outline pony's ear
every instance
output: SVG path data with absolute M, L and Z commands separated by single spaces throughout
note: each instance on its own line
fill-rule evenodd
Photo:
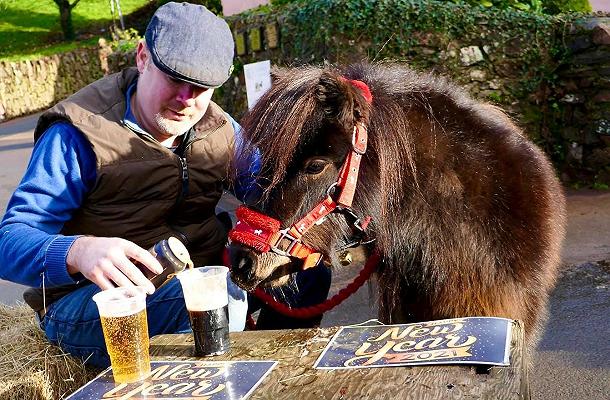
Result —
M 316 96 L 326 116 L 330 119 L 335 119 L 342 125 L 349 129 L 356 121 L 360 122 L 367 123 L 369 114 L 370 107 L 359 88 L 355 86 L 347 80 L 339 75 L 328 72 L 323 72 L 316 89 Z
M 275 66 L 272 66 L 271 69 L 270 73 L 271 77 L 271 81 L 274 82 L 284 76 L 288 73 L 288 69 Z

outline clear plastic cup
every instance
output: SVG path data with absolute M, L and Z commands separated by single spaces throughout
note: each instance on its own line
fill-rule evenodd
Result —
M 99 292 L 92 297 L 97 305 L 99 312 L 107 350 L 111 360 L 112 371 L 116 383 L 127 383 L 139 381 L 149 375 L 151 370 L 150 362 L 148 329 L 146 311 L 146 290 L 142 287 L 119 287 Z
M 195 347 L 194 356 L 206 356 L 222 354 L 229 350 L 229 333 L 227 280 L 228 268 L 223 266 L 207 266 L 199 268 L 187 269 L 176 275 L 180 282 L 183 290 L 185 302 L 194 336 Z

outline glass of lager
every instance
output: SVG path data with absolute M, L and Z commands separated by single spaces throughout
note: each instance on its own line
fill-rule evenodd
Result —
M 93 296 L 99 311 L 106 347 L 110 357 L 114 380 L 118 383 L 127 383 L 139 381 L 150 374 L 149 340 L 146 311 L 146 290 L 141 287 L 119 287 L 102 291 Z
M 207 266 L 202 268 L 187 269 L 177 274 L 183 290 L 186 306 L 189 316 L 195 344 L 194 356 L 206 356 L 223 354 L 229 350 L 229 332 L 227 280 L 228 268 L 223 266 Z

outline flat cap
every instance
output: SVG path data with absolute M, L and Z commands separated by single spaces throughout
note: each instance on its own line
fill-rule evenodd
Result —
M 227 23 L 204 7 L 197 4 L 169 2 L 158 8 L 148 25 L 145 34 L 145 40 L 154 64 L 163 72 L 177 79 L 205 88 L 215 88 L 221 86 L 230 76 L 233 69 L 234 43 L 231 31 Z

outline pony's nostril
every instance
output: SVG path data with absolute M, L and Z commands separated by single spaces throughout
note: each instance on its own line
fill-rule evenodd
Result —
M 248 281 L 253 279 L 254 275 L 254 261 L 250 254 L 248 250 L 238 245 L 233 245 L 230 249 L 230 256 L 232 268 L 234 273 L 238 276 L 240 280 L 244 281 Z
M 242 275 L 247 280 L 251 280 L 253 277 L 253 261 L 250 256 L 245 256 L 240 260 L 238 265 L 238 269 Z

